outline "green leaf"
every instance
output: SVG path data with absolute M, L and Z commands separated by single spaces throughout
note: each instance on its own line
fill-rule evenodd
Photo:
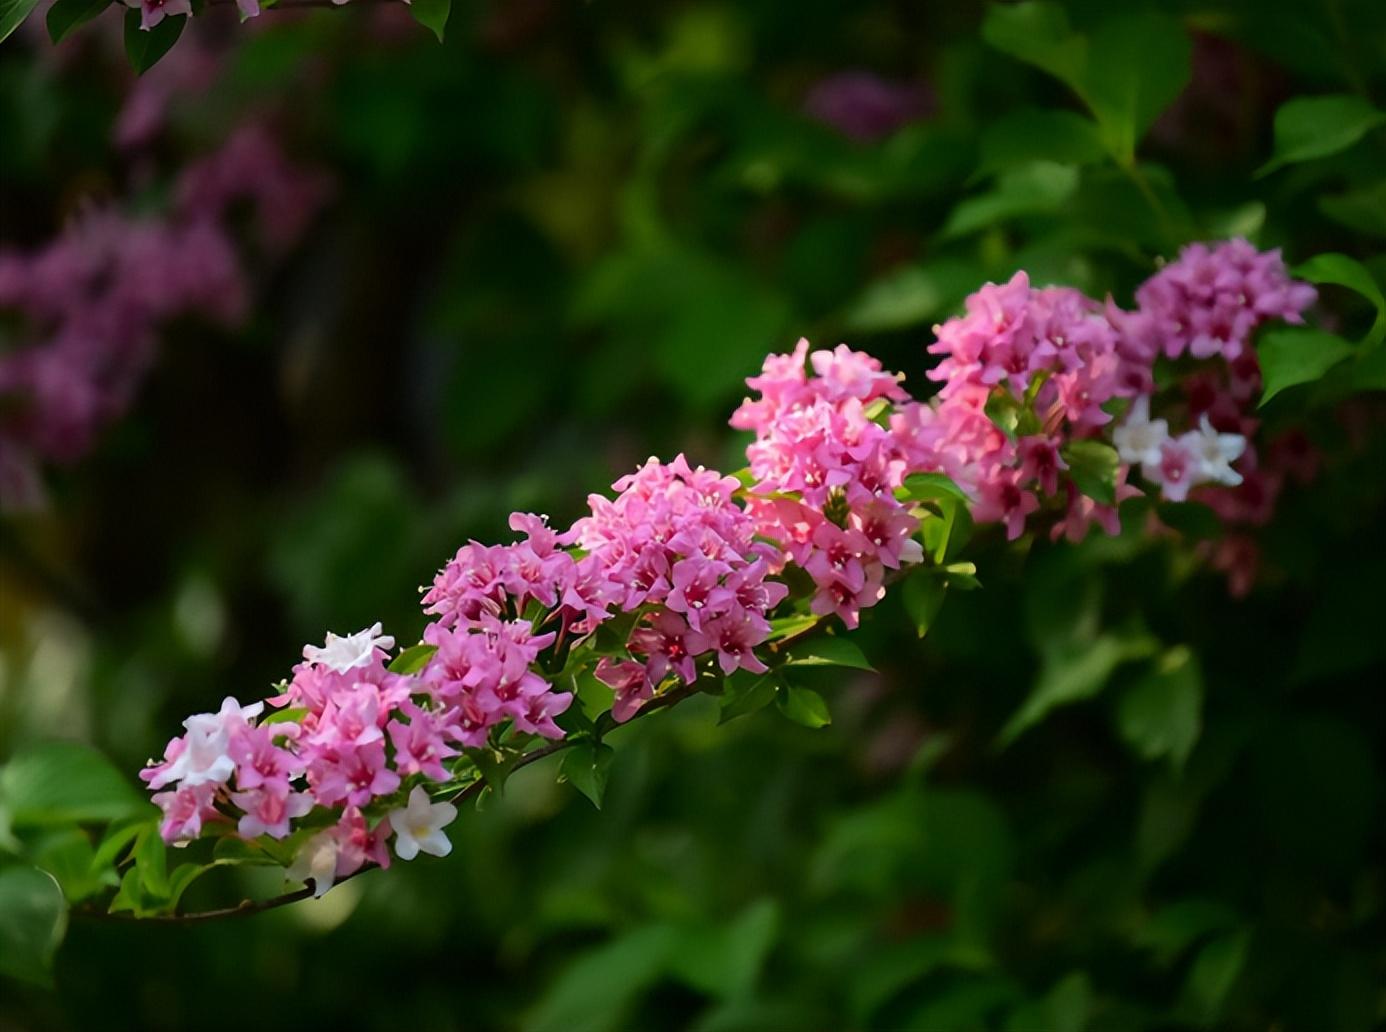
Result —
M 1355 144 L 1369 132 L 1386 122 L 1386 114 L 1361 97 L 1349 94 L 1294 98 L 1280 107 L 1274 120 L 1275 154 L 1255 175 L 1264 176 L 1287 164 L 1307 161 L 1335 154 Z
M 1153 11 L 1125 14 L 1103 23 L 1091 37 L 1088 53 L 1089 61 L 1079 90 L 1097 119 L 1106 148 L 1121 165 L 1132 165 L 1136 146 L 1161 112 L 1181 94 L 1191 75 L 1191 42 L 1188 34 L 1176 18 Z
M 906 498 L 917 501 L 930 501 L 942 498 L 952 498 L 964 503 L 970 501 L 964 491 L 947 475 L 939 473 L 917 473 L 907 476 L 903 484 L 903 493 Z
M 1003 172 L 1038 161 L 1051 162 L 1066 166 L 1079 166 L 1094 163 L 1104 158 L 1106 154 L 1097 127 L 1091 120 L 1069 110 L 1026 108 L 1014 111 L 983 129 L 980 145 L 980 161 L 976 175 L 983 176 Z
M 0 42 L 7 38 L 19 25 L 23 23 L 37 5 L 38 0 L 0 0 Z
M 665 971 L 678 938 L 676 929 L 666 924 L 644 926 L 602 943 L 578 956 L 558 977 L 550 982 L 538 1003 L 520 1025 L 529 1032 L 610 1032 L 631 1026 L 624 1019 L 632 1002 Z
M 488 788 L 498 795 L 503 794 L 505 785 L 514 769 L 517 756 L 509 753 L 501 753 L 489 747 L 464 749 L 464 753 L 477 769 Z
M 567 752 L 562 763 L 560 775 L 588 798 L 597 809 L 601 809 L 608 778 L 609 769 L 614 753 L 611 747 L 599 742 L 585 740 L 571 747 Z
M 1072 86 L 1080 82 L 1087 64 L 1087 41 L 1072 32 L 1064 9 L 1058 3 L 1031 1 L 1013 4 L 994 4 L 989 7 L 982 28 L 982 37 L 988 44 L 1020 60 L 1038 67 Z
M 124 39 L 127 58 L 137 73 L 142 74 L 159 61 L 179 39 L 188 19 L 186 15 L 167 16 L 148 31 L 141 29 L 141 12 L 137 9 L 129 9 L 126 14 L 124 26 Z
M 1344 287 L 1354 291 L 1369 301 L 1375 308 L 1376 312 L 1373 324 L 1362 343 L 1367 348 L 1373 347 L 1386 338 L 1386 298 L 1369 270 L 1359 262 L 1345 255 L 1337 253 L 1324 253 L 1310 259 L 1293 270 L 1293 275 L 1316 284 L 1330 284 Z
M 1193 944 L 1212 933 L 1235 928 L 1239 922 L 1238 914 L 1222 901 L 1205 899 L 1190 899 L 1167 905 L 1157 912 L 1135 933 L 1133 945 L 1152 951 L 1161 965 L 1168 965 Z
M 212 868 L 235 861 L 222 861 L 205 864 L 201 863 L 184 863 L 177 866 L 168 877 L 166 912 L 172 913 L 176 911 L 182 896 L 195 880 Z
M 950 214 L 941 232 L 943 238 L 959 237 L 1025 216 L 1058 213 L 1077 190 L 1079 179 L 1078 171 L 1071 166 L 1045 161 L 1037 161 L 1003 173 L 992 191 L 960 201 Z
M 748 683 L 734 677 L 727 682 L 727 686 L 722 696 L 719 724 L 725 723 L 738 717 L 758 711 L 773 702 L 778 693 L 778 684 L 773 676 L 764 676 Z
M 55 877 L 62 888 L 65 898 L 70 902 L 76 902 L 95 894 L 106 887 L 117 883 L 111 871 L 97 869 L 94 860 L 94 852 L 89 837 L 78 827 L 65 827 L 44 835 L 31 849 L 30 856 L 34 864 Z
M 1048 2 L 1029 2 L 1011 5 L 992 5 L 981 30 L 985 40 L 998 49 L 1046 71 L 1067 84 L 1087 105 L 1098 122 L 1101 138 L 1108 152 L 1123 166 L 1133 165 L 1135 146 L 1158 115 L 1177 97 L 1189 80 L 1191 45 L 1188 35 L 1176 18 L 1152 11 L 1120 14 L 1100 24 L 1090 38 L 1072 30 L 1062 7 Z
M 1055 709 L 1097 695 L 1106 684 L 1117 667 L 1124 662 L 1149 655 L 1155 648 L 1155 641 L 1143 635 L 1122 636 L 1104 634 L 1091 641 L 1072 641 L 1053 647 L 1044 654 L 1041 673 L 1030 695 L 999 734 L 998 743 L 1003 748 Z
M 50 874 L 31 866 L 11 866 L 0 869 L 0 973 L 46 986 L 52 983 L 52 960 L 66 932 L 68 908 L 59 884 Z
M 773 643 L 795 635 L 814 627 L 823 618 L 811 613 L 793 615 L 776 619 L 771 621 L 771 633 L 768 641 Z
M 9 811 L 14 828 L 112 820 L 129 815 L 148 805 L 142 797 L 107 760 L 92 748 L 77 743 L 53 742 L 30 747 L 14 756 L 0 774 L 0 798 Z
M 144 828 L 138 836 L 132 855 L 143 888 L 149 895 L 157 897 L 167 897 L 169 893 L 169 885 L 167 869 L 166 848 L 157 827 L 151 825 Z
M 1216 1024 L 1222 1013 L 1228 997 L 1245 965 L 1250 946 L 1250 933 L 1244 930 L 1221 936 L 1211 941 L 1200 951 L 1191 968 L 1183 989 L 1180 1008 L 1198 1024 L 1208 1026 Z
M 1225 528 L 1223 522 L 1211 508 L 1203 503 L 1186 501 L 1177 503 L 1173 502 L 1162 502 L 1158 504 L 1156 512 L 1161 522 L 1185 536 L 1195 540 L 1216 540 L 1222 536 Z
M 874 669 L 856 644 L 847 638 L 825 636 L 797 644 L 789 650 L 788 666 L 830 666 L 851 668 L 870 671 Z
M 96 17 L 108 7 L 112 0 L 57 0 L 49 9 L 46 19 L 46 24 L 51 41 L 56 45 L 75 29 Z
M 403 650 L 386 667 L 390 672 L 403 675 L 413 674 L 423 669 L 437 651 L 437 646 L 424 643 L 420 643 Z
M 902 329 L 924 324 L 947 313 L 955 304 L 972 291 L 983 277 L 979 268 L 973 262 L 956 259 L 941 259 L 920 265 L 911 264 L 899 267 L 869 285 L 848 308 L 844 318 L 845 325 L 855 332 L 877 332 Z
M 1321 196 L 1318 201 L 1319 208 L 1325 216 L 1355 232 L 1386 238 L 1386 178 L 1376 184 L 1334 195 Z
M 140 816 L 113 822 L 108 828 L 92 859 L 93 871 L 112 867 L 117 863 L 121 855 L 139 836 L 146 827 L 159 827 L 157 818 Z
M 1069 975 L 1056 984 L 1044 998 L 1029 1003 L 1013 1012 L 1005 1026 L 1008 1032 L 1026 1032 L 1042 1029 L 1046 1032 L 1082 1032 L 1087 1027 L 1093 1004 L 1093 991 L 1090 977 L 1080 970 Z
M 1256 347 L 1264 381 L 1263 393 L 1259 404 L 1263 406 L 1283 390 L 1298 385 L 1317 381 L 1332 368 L 1353 353 L 1353 346 L 1341 337 L 1322 330 L 1306 327 L 1286 327 L 1263 333 Z
M 1182 769 L 1200 733 L 1203 692 L 1202 676 L 1196 659 L 1187 647 L 1179 646 L 1168 651 L 1160 657 L 1151 672 L 1137 682 L 1122 696 L 1117 709 L 1117 723 L 1122 736 L 1137 754 L 1150 761 L 1167 756 L 1176 770 Z
M 271 725 L 283 723 L 297 723 L 309 712 L 307 707 L 289 707 L 284 709 L 274 710 L 259 721 L 260 725 Z
M 949 497 L 940 497 L 938 501 L 940 512 L 937 516 L 930 514 L 924 518 L 921 530 L 925 548 L 935 563 L 941 563 L 957 554 L 970 538 L 974 526 L 970 511 L 965 503 Z
M 903 604 L 920 638 L 924 637 L 932 625 L 946 597 L 946 585 L 942 579 L 928 571 L 919 571 L 905 578 L 901 586 L 901 596 Z
M 671 973 L 698 991 L 723 999 L 742 999 L 752 991 L 774 940 L 779 926 L 779 907 L 773 900 L 763 899 L 751 905 L 733 921 L 725 925 L 692 928 L 682 932 L 670 956 Z
M 1069 474 L 1077 488 L 1085 495 L 1104 505 L 1115 505 L 1115 483 L 1119 462 L 1119 455 L 1112 446 L 1095 439 L 1085 439 L 1070 442 L 1062 450 L 1062 455 L 1069 467 Z
M 417 22 L 432 31 L 440 43 L 444 40 L 444 34 L 451 8 L 451 0 L 412 0 L 408 8 L 410 13 Z
M 810 689 L 789 685 L 779 695 L 777 703 L 782 713 L 792 721 L 815 729 L 831 724 L 831 716 L 825 700 L 816 692 Z

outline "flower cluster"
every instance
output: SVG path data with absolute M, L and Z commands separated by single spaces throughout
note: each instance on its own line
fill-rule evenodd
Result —
M 150 765 L 141 774 L 164 813 L 161 834 L 169 842 L 196 838 L 208 822 L 236 819 L 235 832 L 244 838 L 286 839 L 297 820 L 319 813 L 318 832 L 305 842 L 297 857 L 319 893 L 368 862 L 388 867 L 387 840 L 392 833 L 438 855 L 446 854 L 422 827 L 427 819 L 452 819 L 453 807 L 410 798 L 404 816 L 394 807 L 371 827 L 365 814 L 373 805 L 395 798 L 404 778 L 419 773 L 440 782 L 448 777 L 443 761 L 458 754 L 448 743 L 465 738 L 463 708 L 451 684 L 386 671 L 386 650 L 395 644 L 377 625 L 346 638 L 330 634 L 324 647 L 309 646 L 282 694 L 267 701 L 278 709 L 276 719 L 257 722 L 265 703 L 242 706 L 233 698 L 226 699 L 218 713 L 195 715 L 184 722 L 185 734 L 169 742 L 162 761 Z
M 896 427 L 906 437 L 912 468 L 945 472 L 976 497 L 972 515 L 980 522 L 1001 522 L 1012 540 L 1020 535 L 1043 497 L 1062 496 L 1067 514 L 1054 531 L 1080 537 L 1094 521 L 1113 533 L 1117 515 L 1111 498 L 1104 503 L 1079 490 L 1063 454 L 1066 444 L 1099 436 L 1111 419 L 1106 407 L 1115 399 L 1136 395 L 1153 382 L 1149 370 L 1126 368 L 1118 353 L 1118 334 L 1100 304 L 1067 287 L 1033 288 L 1025 272 L 1018 272 L 1006 285 L 990 284 L 968 298 L 964 315 L 935 328 L 937 340 L 928 351 L 945 357 L 928 375 L 943 382 L 936 406 L 903 414 Z M 1121 469 L 1114 483 L 1115 501 L 1129 492 Z
M 325 196 L 322 177 L 289 164 L 265 130 L 253 127 L 234 134 L 224 150 L 189 168 L 178 182 L 179 210 L 170 218 L 132 219 L 113 210 L 85 210 L 56 240 L 30 253 L 0 252 L 0 310 L 10 309 L 22 316 L 17 344 L 0 359 L 0 507 L 18 509 L 39 506 L 43 497 L 35 461 L 69 462 L 86 452 L 103 428 L 127 409 L 152 357 L 157 328 L 177 316 L 196 313 L 228 325 L 246 312 L 247 286 L 227 220 L 230 201 L 249 200 L 269 244 L 281 248 L 298 236 Z
M 1182 433 L 1171 432 L 1168 418 L 1153 418 L 1147 397 L 1137 399 L 1112 437 L 1124 463 L 1139 464 L 1143 476 L 1169 500 L 1182 501 L 1203 484 L 1237 489 L 1258 471 L 1259 462 L 1250 440 L 1260 424 L 1251 415 L 1253 401 L 1260 387 L 1260 370 L 1249 339 L 1257 328 L 1272 318 L 1298 324 L 1316 295 L 1313 287 L 1290 278 L 1278 251 L 1259 252 L 1243 239 L 1212 246 L 1193 244 L 1137 290 L 1138 310 L 1115 315 L 1125 362 L 1150 367 L 1160 356 L 1190 366 L 1177 381 L 1168 415 L 1188 425 Z M 1203 500 L 1220 503 L 1224 516 L 1236 517 L 1228 493 L 1214 488 L 1199 494 Z M 1266 492 L 1251 488 L 1259 498 Z
M 169 841 L 196 837 L 217 821 L 244 838 L 295 839 L 290 876 L 312 881 L 317 892 L 365 865 L 424 853 L 446 854 L 454 806 L 431 799 L 475 782 L 481 754 L 536 737 L 559 740 L 574 694 L 560 689 L 592 677 L 614 689 L 611 719 L 626 721 L 658 694 L 707 674 L 766 673 L 773 615 L 837 617 L 849 628 L 884 595 L 888 572 L 923 560 L 921 525 L 927 514 L 908 478 L 923 473 L 950 477 L 978 521 L 1002 523 L 1014 539 L 1041 509 L 1056 519 L 1055 533 L 1079 536 L 1094 522 L 1115 533 L 1118 501 L 1140 491 L 1125 480 L 1133 468 L 1173 500 L 1201 484 L 1243 490 L 1255 474 L 1244 380 L 1257 375 L 1246 337 L 1265 318 L 1299 318 L 1313 291 L 1288 279 L 1278 258 L 1237 243 L 1191 250 L 1140 290 L 1143 307 L 1129 313 L 1066 288 L 1034 288 L 1024 274 L 974 293 L 961 316 L 936 328 L 938 396 L 916 402 L 877 360 L 846 347 L 769 356 L 730 423 L 753 433 L 743 477 L 653 459 L 613 484 L 614 497 L 591 495 L 587 514 L 560 533 L 542 517 L 517 512 L 509 523 L 521 539 L 506 545 L 465 544 L 422 596 L 429 623 L 421 645 L 386 665 L 394 642 L 379 627 L 310 647 L 279 696 L 248 707 L 228 698 L 219 713 L 197 715 L 144 775 L 165 815 L 162 832 Z M 1175 400 L 1154 392 L 1156 361 L 1191 358 L 1204 362 L 1176 384 Z M 1228 494 L 1207 500 L 1228 519 L 1249 517 Z M 1233 335 L 1207 313 L 1241 306 Z M 1176 416 L 1191 424 L 1176 436 L 1168 427 Z
M 681 454 L 667 466 L 653 459 L 612 486 L 619 494 L 611 501 L 595 494 L 589 498 L 591 515 L 578 520 L 563 540 L 582 548 L 598 566 L 608 594 L 622 611 L 642 614 L 628 637 L 629 651 L 642 662 L 609 660 L 596 673 L 618 693 L 613 715 L 619 720 L 628 719 L 669 674 L 691 685 L 699 658 L 712 653 L 724 675 L 743 668 L 761 674 L 766 668 L 753 651 L 770 636 L 767 614 L 787 595 L 786 586 L 765 578 L 778 566 L 778 549 L 755 540 L 756 523 L 734 499 L 739 481 L 701 467 L 691 468 Z
M 793 354 L 768 357 L 761 374 L 746 381 L 760 396 L 745 401 L 732 416 L 730 425 L 756 433 L 747 451 L 750 472 L 756 481 L 749 505 L 761 535 L 781 543 L 784 553 L 811 576 L 816 587 L 810 610 L 818 614 L 836 613 L 849 628 L 857 626 L 860 610 L 874 605 L 884 594 L 884 572 L 922 559 L 922 547 L 914 537 L 919 522 L 896 497 L 908 467 L 897 435 L 878 418 L 891 404 L 907 400 L 898 376 L 884 371 L 878 360 L 840 345 L 836 350 L 809 352 L 808 341 L 801 340 Z

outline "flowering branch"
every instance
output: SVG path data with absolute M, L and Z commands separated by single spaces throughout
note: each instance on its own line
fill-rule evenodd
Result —
M 170 844 L 212 840 L 215 862 L 273 862 L 306 887 L 260 903 L 179 916 L 176 892 L 152 899 L 129 874 L 112 908 L 178 920 L 204 920 L 284 906 L 373 867 L 452 850 L 444 831 L 464 802 L 541 758 L 567 750 L 560 776 L 599 804 L 612 752 L 603 737 L 612 727 L 709 689 L 718 691 L 725 719 L 775 703 L 791 718 L 816 727 L 830 721 L 826 702 L 794 681 L 799 666 L 871 667 L 845 634 L 901 580 L 909 608 L 927 623 L 949 585 L 975 586 L 975 567 L 958 559 L 973 521 L 998 525 L 1010 540 L 1049 522 L 1052 535 L 1079 539 L 1094 525 L 1118 532 L 1120 500 L 1149 492 L 1176 503 L 1195 496 L 1235 522 L 1240 495 L 1264 469 L 1250 440 L 1260 374 L 1250 335 L 1269 318 L 1299 321 L 1315 291 L 1289 278 L 1278 255 L 1235 241 L 1210 248 L 1195 244 L 1141 287 L 1134 312 L 1059 287 L 1033 288 L 1024 273 L 969 297 L 964 315 L 935 328 L 937 397 L 915 401 L 875 359 L 846 348 L 769 356 L 731 423 L 753 433 L 746 470 L 735 476 L 655 458 L 614 484 L 615 497 L 590 496 L 588 513 L 560 534 L 542 517 L 517 512 L 509 524 L 523 539 L 508 545 L 465 544 L 422 597 L 430 622 L 419 643 L 398 653 L 380 625 L 310 647 L 275 697 L 246 706 L 229 697 L 216 714 L 197 714 L 142 773 L 164 815 L 158 832 Z M 1157 392 L 1156 363 L 1172 364 L 1171 386 Z

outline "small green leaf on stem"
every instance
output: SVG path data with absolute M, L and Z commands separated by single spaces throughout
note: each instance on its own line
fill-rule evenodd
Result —
M 437 646 L 424 643 L 420 643 L 405 649 L 388 664 L 387 668 L 390 672 L 403 675 L 413 674 L 424 668 L 428 662 L 437 651 Z

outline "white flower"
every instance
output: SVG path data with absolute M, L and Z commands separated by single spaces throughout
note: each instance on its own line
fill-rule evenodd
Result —
M 234 697 L 226 697 L 218 713 L 195 714 L 184 721 L 186 732 L 181 753 L 149 784 L 154 789 L 179 780 L 186 787 L 227 781 L 235 769 L 235 762 L 228 753 L 231 733 L 261 713 L 264 703 L 256 703 L 242 707 Z
M 329 829 L 320 833 L 306 842 L 286 872 L 288 879 L 305 883 L 311 879 L 315 897 L 322 897 L 332 886 L 336 876 L 338 842 Z
M 1160 462 L 1162 445 L 1169 439 L 1168 425 L 1165 419 L 1149 420 L 1149 397 L 1141 396 L 1134 401 L 1122 425 L 1113 430 L 1113 442 L 1122 461 L 1130 465 L 1143 464 L 1156 465 Z
M 406 808 L 392 810 L 389 814 L 390 825 L 396 836 L 394 850 L 401 860 L 412 860 L 421 851 L 437 857 L 448 856 L 452 845 L 441 829 L 454 820 L 457 813 L 456 807 L 450 803 L 430 803 L 428 795 L 423 786 L 415 786 L 411 791 Z
M 1206 414 L 1200 418 L 1199 429 L 1187 432 L 1180 439 L 1194 456 L 1197 462 L 1200 479 L 1236 487 L 1244 480 L 1230 465 L 1244 454 L 1248 440 L 1241 434 L 1218 433 L 1212 426 Z
M 377 622 L 369 628 L 343 637 L 329 632 L 323 647 L 308 645 L 303 648 L 303 655 L 306 660 L 320 664 L 340 673 L 369 664 L 374 656 L 376 648 L 387 650 L 394 647 L 394 637 L 381 634 L 382 624 Z

